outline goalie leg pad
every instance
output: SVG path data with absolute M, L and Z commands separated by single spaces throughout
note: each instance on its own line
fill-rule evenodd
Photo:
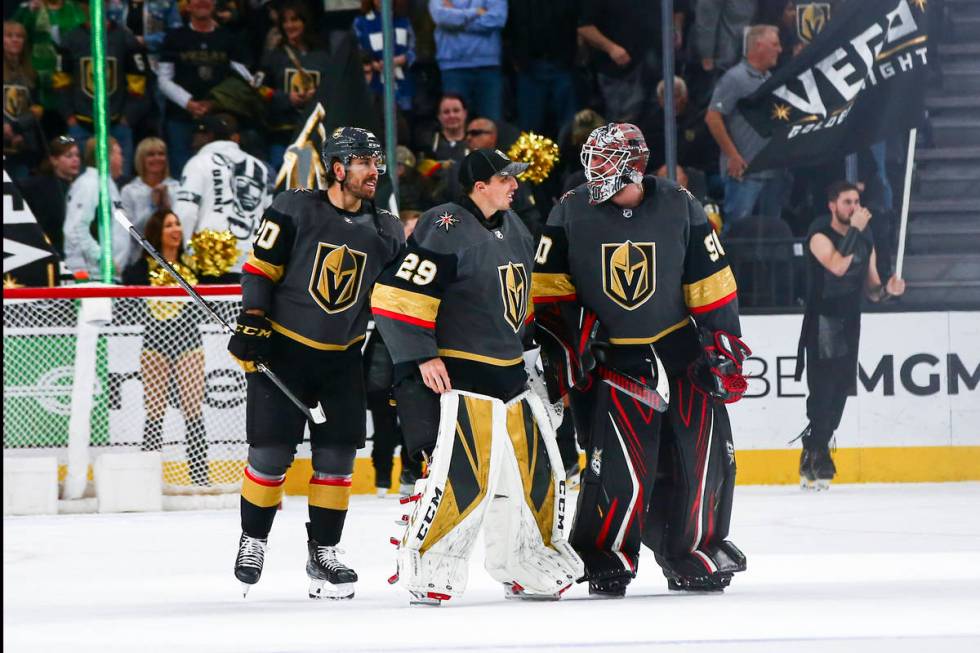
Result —
M 493 443 L 494 422 L 503 423 L 505 414 L 502 402 L 488 397 L 455 391 L 441 395 L 439 431 L 428 476 L 418 484 L 424 488 L 412 514 L 399 548 L 398 559 L 399 581 L 414 595 L 434 594 L 447 598 L 462 594 L 467 583 L 468 561 L 494 491 L 493 486 L 501 448 Z
M 716 402 L 685 378 L 674 378 L 674 391 L 665 429 L 660 471 L 664 481 L 659 481 L 643 537 L 644 543 L 656 552 L 665 574 L 678 577 L 730 575 L 745 569 L 745 556 L 726 539 L 730 524 L 736 470 L 733 440 L 726 407 Z
M 555 598 L 584 573 L 584 565 L 565 539 L 567 500 L 563 466 L 547 411 L 540 398 L 532 392 L 526 392 L 508 403 L 506 424 L 496 432 L 503 450 L 494 500 L 489 509 L 485 533 L 487 570 L 493 578 L 504 584 L 519 587 L 521 598 Z
M 663 415 L 605 384 L 596 384 L 584 400 L 588 400 L 592 421 L 589 427 L 586 461 L 570 543 L 584 559 L 587 577 L 592 580 L 634 576 L 637 568 L 641 535 L 656 473 L 660 431 Z

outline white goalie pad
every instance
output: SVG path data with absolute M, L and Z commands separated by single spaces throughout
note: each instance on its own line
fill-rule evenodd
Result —
M 428 476 L 418 485 L 424 487 L 409 519 L 398 553 L 399 582 L 414 594 L 444 600 L 463 593 L 468 579 L 468 560 L 485 517 L 491 519 L 485 534 L 488 572 L 500 582 L 519 584 L 527 594 L 557 595 L 584 573 L 582 562 L 566 542 L 567 519 L 564 473 L 554 434 L 542 403 L 532 392 L 526 392 L 505 405 L 499 400 L 466 392 L 452 391 L 442 395 L 439 432 Z

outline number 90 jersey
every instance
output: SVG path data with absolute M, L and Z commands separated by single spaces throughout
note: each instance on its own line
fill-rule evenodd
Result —
M 465 197 L 460 204 L 446 203 L 422 214 L 402 256 L 385 271 L 372 294 L 372 313 L 396 364 L 442 358 L 450 373 L 454 389 L 466 389 L 494 396 L 507 393 L 501 388 L 523 387 L 523 340 L 534 313 L 530 299 L 533 258 L 533 238 L 513 211 L 498 212 L 488 220 L 476 218 L 477 208 Z
M 364 339 L 369 317 L 367 308 L 372 285 L 385 267 L 396 257 L 404 242 L 403 226 L 393 214 L 374 207 L 372 202 L 362 202 L 361 212 L 351 213 L 336 209 L 321 191 L 291 190 L 280 194 L 265 212 L 243 270 L 242 284 L 244 309 L 264 309 L 275 331 L 306 346 L 323 351 L 342 351 Z
M 609 201 L 594 206 L 588 203 L 589 192 L 583 185 L 566 194 L 551 213 L 537 249 L 532 292 L 540 320 L 544 320 L 543 310 L 561 310 L 567 321 L 578 320 L 578 306 L 594 311 L 604 331 L 604 339 L 614 346 L 649 345 L 675 334 L 692 331 L 691 316 L 703 327 L 739 333 L 736 284 L 719 238 L 712 229 L 701 206 L 685 189 L 669 181 L 648 176 L 644 178 L 644 199 L 636 208 L 621 208 Z M 667 366 L 673 357 L 659 345 L 657 350 Z M 662 343 L 669 349 L 668 343 L 677 341 L 677 336 Z

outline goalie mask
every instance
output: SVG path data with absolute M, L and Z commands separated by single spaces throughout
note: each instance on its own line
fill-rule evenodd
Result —
M 592 131 L 581 151 L 580 159 L 585 171 L 591 204 L 598 204 L 607 200 L 628 184 L 641 182 L 650 155 L 642 133 L 635 125 L 628 123 L 611 123 Z
M 379 175 L 384 175 L 386 171 L 386 163 L 383 148 L 374 134 L 367 130 L 355 127 L 338 127 L 324 143 L 321 154 L 325 166 L 329 168 L 334 159 L 339 160 L 346 170 L 352 159 L 361 157 L 374 158 Z

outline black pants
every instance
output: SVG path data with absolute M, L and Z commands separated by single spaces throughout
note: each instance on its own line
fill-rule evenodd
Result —
M 807 414 L 810 425 L 810 435 L 804 437 L 804 447 L 811 449 L 823 449 L 827 448 L 834 433 L 840 424 L 847 399 L 852 390 L 854 384 L 846 380 L 854 378 L 855 372 L 854 360 L 849 357 L 822 359 L 810 356 L 808 351 L 807 376 L 809 391 L 806 404 Z
M 727 410 L 724 404 L 714 400 L 683 376 L 672 378 L 670 403 L 660 441 L 659 462 L 655 486 L 643 535 L 643 543 L 654 551 L 658 561 L 668 575 L 701 576 L 725 569 L 726 561 L 717 551 L 729 533 L 736 471 L 732 433 Z
M 409 456 L 408 447 L 404 445 L 402 430 L 398 421 L 397 407 L 391 405 L 391 394 L 387 392 L 370 392 L 367 397 L 368 408 L 371 413 L 374 430 L 372 438 L 372 460 L 375 471 L 375 485 L 379 488 L 390 488 L 393 466 L 393 457 L 395 448 L 402 444 L 400 454 L 402 470 L 411 472 L 416 478 L 421 476 L 421 463 Z

